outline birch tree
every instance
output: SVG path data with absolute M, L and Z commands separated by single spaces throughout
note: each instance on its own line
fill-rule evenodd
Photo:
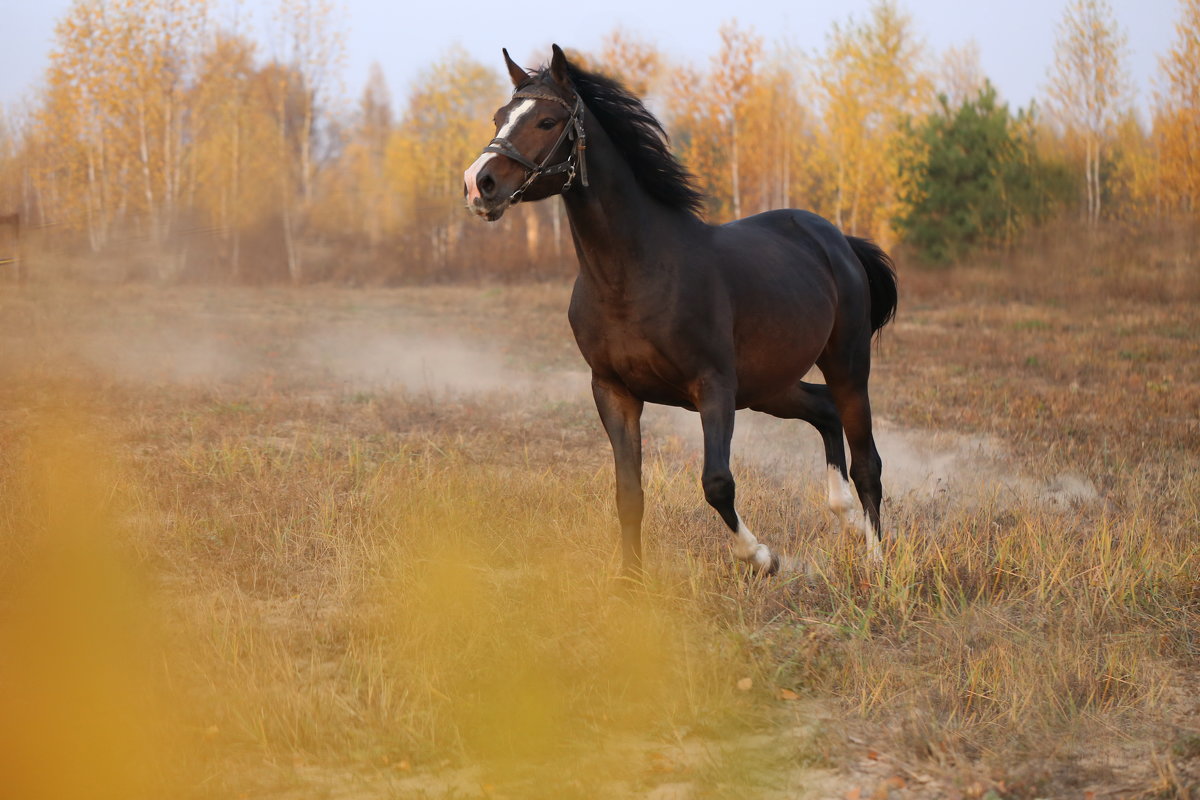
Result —
M 925 67 L 925 49 L 915 32 L 911 17 L 901 12 L 894 0 L 880 0 L 872 6 L 868 20 L 861 23 L 836 24 L 828 38 L 826 49 L 817 64 L 817 86 L 821 102 L 824 125 L 823 150 L 831 172 L 827 213 L 846 231 L 885 236 L 890 233 L 889 221 L 895 209 L 896 164 L 893 155 L 900 136 L 900 121 L 930 105 L 930 80 Z
M 1054 58 L 1047 87 L 1047 105 L 1067 134 L 1081 144 L 1084 152 L 1084 175 L 1085 219 L 1094 227 L 1101 217 L 1103 192 L 1102 164 L 1106 148 L 1118 120 L 1128 105 L 1129 79 L 1125 65 L 1126 37 L 1117 23 L 1107 0 L 1071 0 L 1059 25 Z
M 763 39 L 751 30 L 740 28 L 736 22 L 728 22 L 720 28 L 721 47 L 714 57 L 710 81 L 718 119 L 722 122 L 723 133 L 725 137 L 730 183 L 731 216 L 736 219 L 742 216 L 741 156 L 739 145 L 741 120 L 745 113 L 747 99 L 754 87 L 758 62 L 763 50 Z
M 278 33 L 276 83 L 271 87 L 274 113 L 279 131 L 277 142 L 282 157 L 291 144 L 296 144 L 294 176 L 284 180 L 280 187 L 281 215 L 288 262 L 288 271 L 294 283 L 302 280 L 302 266 L 298 243 L 305 215 L 312 205 L 316 165 L 317 120 L 336 95 L 336 78 L 344 57 L 344 36 L 337 22 L 333 5 L 329 0 L 279 0 L 275 20 Z M 293 182 L 299 197 L 293 196 Z
M 495 72 L 472 59 L 459 49 L 454 49 L 418 77 L 410 94 L 403 117 L 388 146 L 387 167 L 389 184 L 400 198 L 418 246 L 411 248 L 414 255 L 425 254 L 433 267 L 444 267 L 454 255 L 466 217 L 462 209 L 462 168 L 477 156 L 481 143 L 487 142 L 494 132 L 491 117 L 495 109 L 502 104 L 505 93 Z

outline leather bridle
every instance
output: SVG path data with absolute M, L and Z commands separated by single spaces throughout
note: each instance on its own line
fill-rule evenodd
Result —
M 586 146 L 586 134 L 584 128 L 584 105 L 580 96 L 576 93 L 574 105 L 550 91 L 535 89 L 519 89 L 512 94 L 513 99 L 525 99 L 546 100 L 560 104 L 569 110 L 570 114 L 559 137 L 540 165 L 523 155 L 507 138 L 495 137 L 482 152 L 499 154 L 511 159 L 524 167 L 527 173 L 525 181 L 507 198 L 510 205 L 519 202 L 525 191 L 541 176 L 566 173 L 567 179 L 561 191 L 565 193 L 570 189 L 577 175 L 584 188 L 588 186 L 585 154 Z M 567 159 L 557 164 L 548 166 L 549 161 L 568 138 L 575 142 Z

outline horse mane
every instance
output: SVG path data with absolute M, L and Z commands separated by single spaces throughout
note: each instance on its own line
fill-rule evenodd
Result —
M 616 79 L 588 71 L 569 63 L 568 75 L 579 95 L 629 164 L 639 184 L 652 196 L 669 207 L 701 214 L 704 208 L 705 196 L 696 186 L 696 180 L 671 153 L 668 147 L 668 137 L 662 125 L 637 96 Z M 538 80 L 553 81 L 548 67 L 543 67 L 533 76 Z

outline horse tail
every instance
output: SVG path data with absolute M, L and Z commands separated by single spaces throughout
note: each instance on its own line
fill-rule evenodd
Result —
M 863 238 L 848 236 L 847 239 L 855 255 L 864 267 L 867 276 L 870 298 L 870 316 L 872 333 L 877 332 L 893 319 L 896 311 L 898 299 L 897 281 L 894 263 L 888 254 L 873 241 Z

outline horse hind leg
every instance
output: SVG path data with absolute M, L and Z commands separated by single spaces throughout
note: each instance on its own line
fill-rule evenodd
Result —
M 826 481 L 829 507 L 838 517 L 843 527 L 851 522 L 854 500 L 850 487 L 843 438 L 843 428 L 839 413 L 829 388 L 825 385 L 799 382 L 792 389 L 766 403 L 753 406 L 755 410 L 785 419 L 797 419 L 807 422 L 817 429 L 822 438 L 826 459 Z
M 882 501 L 882 463 L 873 438 L 871 411 L 867 388 L 866 369 L 860 377 L 854 378 L 826 373 L 833 399 L 837 406 L 851 451 L 851 463 L 850 476 L 854 482 L 863 510 L 862 527 L 869 558 L 876 562 L 882 561 L 882 530 L 880 510 Z

